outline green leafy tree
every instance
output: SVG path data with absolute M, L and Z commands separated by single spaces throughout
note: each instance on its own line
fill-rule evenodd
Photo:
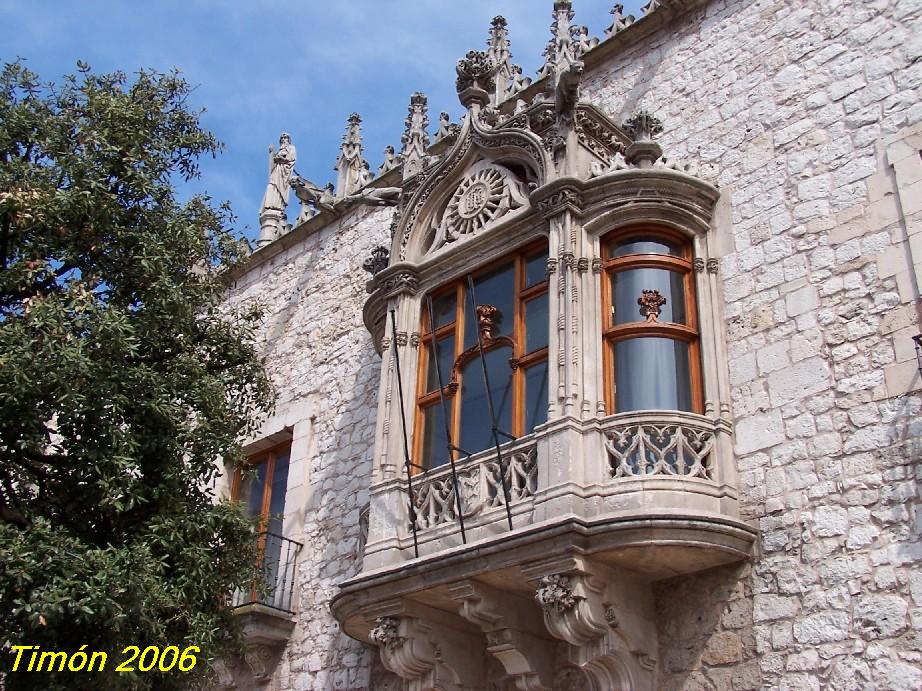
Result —
M 270 409 L 273 393 L 254 342 L 255 314 L 228 314 L 221 309 L 222 273 L 244 259 L 240 240 L 232 234 L 230 210 L 200 195 L 181 205 L 173 185 L 198 177 L 198 158 L 218 153 L 220 145 L 187 102 L 191 88 L 178 74 L 95 75 L 84 64 L 57 86 L 44 84 L 20 62 L 5 65 L 0 78 L 0 645 L 37 645 L 44 651 L 106 651 L 108 673 L 6 673 L 6 689 L 175 689 L 199 686 L 209 659 L 226 652 L 236 641 L 226 595 L 251 580 L 255 567 L 252 525 L 239 508 L 212 496 L 218 460 L 239 461 L 239 439 L 253 431 L 260 412 Z M 193 672 L 113 674 L 127 645 L 199 646 L 202 652 Z M 2 650 L 0 669 L 10 670 L 15 656 Z

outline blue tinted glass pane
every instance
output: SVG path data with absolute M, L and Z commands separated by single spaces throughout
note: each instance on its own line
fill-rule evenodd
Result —
M 684 275 L 678 272 L 655 268 L 638 268 L 611 273 L 611 286 L 613 307 L 612 314 L 612 324 L 620 324 L 647 320 L 642 313 L 638 300 L 644 290 L 656 290 L 667 300 L 660 308 L 659 321 L 687 324 L 685 303 Z
M 526 339 L 525 353 L 530 353 L 548 345 L 548 294 L 545 293 L 528 301 L 525 307 Z
M 453 291 L 432 300 L 432 309 L 433 313 L 432 317 L 435 329 L 447 324 L 454 323 L 456 315 L 456 293 Z M 429 330 L 429 322 L 423 325 L 425 330 Z
M 439 375 L 443 386 L 447 385 L 450 381 L 451 370 L 454 358 L 454 335 L 449 335 L 439 340 L 436 349 L 431 343 L 428 347 L 428 368 L 426 382 L 426 392 L 437 391 L 439 387 Z M 440 362 L 439 371 L 436 370 L 436 361 Z
M 255 474 L 250 474 L 247 481 L 248 487 L 246 492 L 248 514 L 253 517 L 259 517 L 262 512 L 263 501 L 266 479 L 267 464 L 264 462 L 256 466 L 255 470 Z
M 285 500 L 287 489 L 290 454 L 288 450 L 277 452 L 272 480 L 269 508 L 269 520 L 268 531 L 282 535 L 282 525 L 285 507 Z
M 529 368 L 525 374 L 525 393 L 526 407 L 525 434 L 531 433 L 537 425 L 543 424 L 547 420 L 548 402 L 548 364 L 546 360 Z
M 469 362 L 463 369 L 461 375 L 461 431 L 460 446 L 469 453 L 474 453 L 493 446 L 492 427 L 484 384 L 481 362 L 479 357 Z M 484 357 L 492 391 L 492 403 L 496 415 L 498 428 L 507 433 L 511 433 L 512 421 L 512 371 L 508 363 L 513 354 L 509 348 L 499 348 L 487 352 Z M 500 444 L 508 439 L 500 434 Z
M 448 460 L 447 442 L 445 436 L 445 427 L 441 402 L 437 402 L 423 410 L 422 415 L 423 433 L 421 466 L 428 468 L 434 468 L 446 464 Z M 450 399 L 446 399 L 446 407 L 451 407 Z
M 510 262 L 490 272 L 474 279 L 476 299 L 477 305 L 492 305 L 500 311 L 495 321 L 497 328 L 494 332 L 495 337 L 512 334 L 514 323 L 515 288 L 514 275 L 514 264 Z M 465 349 L 477 343 L 477 319 L 473 315 L 470 295 L 466 295 L 465 302 L 465 332 L 464 345 Z
M 637 236 L 616 243 L 610 244 L 608 258 L 639 254 L 663 254 L 675 256 L 684 256 L 682 246 L 659 237 L 651 237 Z
M 672 410 L 691 411 L 691 391 L 689 367 L 689 347 L 687 343 L 670 339 L 653 337 L 628 339 L 614 343 L 616 412 L 640 410 Z
M 537 254 L 527 257 L 525 261 L 526 287 L 529 287 L 547 281 L 547 266 L 548 254 L 545 249 Z

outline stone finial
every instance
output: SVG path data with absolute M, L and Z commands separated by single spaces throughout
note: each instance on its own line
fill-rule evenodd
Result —
M 558 130 L 570 120 L 579 96 L 579 85 L 583 70 L 583 64 L 580 59 L 579 42 L 573 38 L 579 35 L 579 30 L 573 27 L 571 23 L 575 15 L 570 0 L 556 0 L 554 4 L 553 19 L 551 26 L 552 37 L 545 51 L 545 64 L 538 77 L 548 76 L 549 80 L 546 86 L 546 99 L 555 102 Z M 557 139 L 565 139 L 564 132 L 557 131 Z
M 378 174 L 381 175 L 397 167 L 400 163 L 399 157 L 396 155 L 394 147 L 391 145 L 386 145 L 384 152 L 384 158 L 382 163 L 378 170 Z
M 624 131 L 636 141 L 645 141 L 652 140 L 663 132 L 663 125 L 661 121 L 653 115 L 647 111 L 641 110 L 623 124 Z
M 269 146 L 269 179 L 261 205 L 259 217 L 260 223 L 260 234 L 257 243 L 260 246 L 267 244 L 281 236 L 287 226 L 287 217 L 286 212 L 289 199 L 291 181 L 297 156 L 296 150 L 288 133 L 282 133 L 279 138 L 279 149 Z
M 643 8 L 642 7 L 643 16 L 647 16 L 662 6 L 661 0 L 649 0 Z
M 642 110 L 624 123 L 622 129 L 635 141 L 624 151 L 624 158 L 628 164 L 644 168 L 651 167 L 662 155 L 662 148 L 653 139 L 663 131 L 662 122 L 646 110 Z
M 427 97 L 422 93 L 418 91 L 412 95 L 405 124 L 406 128 L 402 138 L 403 149 L 401 155 L 404 162 L 404 179 L 408 179 L 422 170 L 426 152 L 430 144 L 428 129 L 429 125 Z
M 496 86 L 495 74 L 496 66 L 486 51 L 469 51 L 466 56 L 457 62 L 456 69 L 457 75 L 456 86 L 460 101 L 468 110 L 475 106 L 488 107 L 492 101 Z
M 623 4 L 617 3 L 610 12 L 613 17 L 612 23 L 605 31 L 606 39 L 622 31 L 635 22 L 634 15 L 623 15 Z
M 508 37 L 507 20 L 501 16 L 496 16 L 492 21 L 489 38 L 487 42 L 488 49 L 487 53 L 495 66 L 495 72 L 494 76 L 495 86 L 492 102 L 494 106 L 498 105 L 510 96 L 516 93 L 514 76 L 516 68 L 521 75 L 521 68 L 511 63 L 511 44 Z
M 363 157 L 363 150 L 361 132 L 361 117 L 356 113 L 352 113 L 349 117 L 339 156 L 335 168 L 338 173 L 336 187 L 336 198 L 343 198 L 353 193 L 367 183 L 365 172 L 369 166 Z
M 570 0 L 555 0 L 552 16 L 553 21 L 550 27 L 552 37 L 544 51 L 545 62 L 539 71 L 539 79 L 556 73 L 565 68 L 570 64 L 577 61 L 576 48 L 576 43 L 573 39 L 574 28 L 571 23 L 575 15 Z
M 364 270 L 368 272 L 373 276 L 379 273 L 386 268 L 389 262 L 389 250 L 383 246 L 377 246 L 372 250 L 371 255 L 362 265 Z

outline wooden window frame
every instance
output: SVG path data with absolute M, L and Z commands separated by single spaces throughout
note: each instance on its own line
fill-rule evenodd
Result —
M 272 491 L 276 460 L 281 451 L 287 451 L 289 455 L 289 469 L 291 445 L 290 441 L 284 441 L 268 449 L 256 453 L 249 457 L 239 466 L 235 469 L 231 489 L 231 497 L 233 501 L 244 501 L 240 495 L 243 485 L 245 467 L 251 473 L 258 465 L 267 464 L 266 477 L 259 517 L 259 524 L 258 529 L 261 533 L 267 530 L 269 519 L 269 509 L 271 505 Z
M 696 294 L 693 248 L 691 240 L 677 231 L 657 226 L 635 226 L 610 232 L 601 238 L 602 253 L 605 258 L 609 247 L 636 237 L 659 238 L 682 249 L 682 256 L 663 254 L 631 254 L 602 259 L 602 285 L 604 394 L 607 414 L 620 412 L 616 409 L 614 346 L 616 342 L 633 338 L 656 337 L 682 341 L 690 345 L 688 350 L 692 413 L 703 414 L 704 404 L 701 353 L 701 341 Z M 659 268 L 682 274 L 685 297 L 685 310 L 687 325 L 665 322 L 636 321 L 617 325 L 613 323 L 611 276 L 615 273 L 637 268 Z
M 466 307 L 468 301 L 466 276 L 432 291 L 432 301 L 455 292 L 455 317 L 453 322 L 437 327 L 434 334 L 430 333 L 428 307 L 425 301 L 422 307 L 416 401 L 416 413 L 412 449 L 415 474 L 430 470 L 429 459 L 423 458 L 424 410 L 440 403 L 439 388 L 427 392 L 430 344 L 449 336 L 453 338 L 452 368 L 447 381 L 443 381 L 442 393 L 446 402 L 446 411 L 450 417 L 449 426 L 452 440 L 457 446 L 461 429 L 461 383 L 460 372 L 464 365 L 480 355 L 477 346 L 465 349 L 464 342 Z M 549 346 L 526 353 L 526 303 L 550 292 L 548 279 L 527 287 L 526 260 L 537 252 L 548 250 L 548 242 L 544 240 L 532 243 L 480 267 L 472 273 L 474 280 L 510 260 L 514 260 L 514 289 L 515 293 L 512 337 L 497 337 L 490 344 L 484 344 L 484 354 L 501 347 L 512 347 L 512 388 L 513 392 L 512 427 L 508 432 L 517 438 L 525 434 L 525 378 L 527 370 L 548 358 Z

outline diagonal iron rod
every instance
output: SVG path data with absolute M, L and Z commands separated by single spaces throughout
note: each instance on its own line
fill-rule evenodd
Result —
M 448 455 L 456 501 L 459 525 L 463 544 L 466 544 L 466 538 L 461 497 L 461 489 L 458 480 L 454 456 L 455 447 L 452 440 L 443 389 L 441 373 L 438 342 L 435 333 L 431 295 L 426 295 L 428 318 L 438 384 L 440 401 L 442 412 Z
M 469 272 L 467 276 L 468 289 L 472 310 L 473 317 L 475 321 L 474 327 L 477 338 L 483 379 L 487 401 L 488 410 L 491 420 L 491 431 L 500 468 L 501 480 L 509 530 L 513 529 L 511 510 L 511 495 L 507 475 L 507 463 L 501 454 L 499 437 L 500 431 L 498 427 L 492 397 L 492 391 L 486 366 L 483 342 L 477 318 L 477 306 L 475 290 L 472 276 Z M 504 433 L 504 435 L 514 440 L 512 436 Z
M 416 558 L 419 558 L 417 527 L 417 517 L 415 507 L 415 499 L 413 491 L 411 463 L 408 445 L 406 421 L 399 353 L 398 349 L 395 310 L 391 309 L 390 313 L 392 328 L 392 342 L 394 353 L 398 386 L 399 404 L 402 424 L 405 465 L 407 475 L 408 489 L 409 516 L 413 533 L 414 553 Z

